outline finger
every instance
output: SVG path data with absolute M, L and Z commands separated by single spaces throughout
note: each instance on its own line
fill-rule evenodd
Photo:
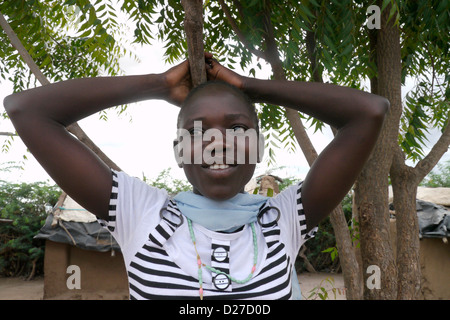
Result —
M 221 67 L 220 63 L 217 60 L 213 59 L 208 59 L 210 60 L 206 61 L 207 69 L 208 71 L 212 71 L 213 70 Z
M 215 64 L 220 64 L 218 60 L 214 58 L 212 58 L 208 60 Z
M 210 60 L 205 62 L 206 71 L 208 72 L 212 72 L 212 71 L 214 68 L 213 62 Z
M 205 53 L 205 62 L 209 64 L 216 63 L 216 64 L 220 64 L 217 59 L 215 59 L 211 53 Z
M 214 79 L 215 80 L 216 80 L 219 74 L 220 70 L 220 68 L 216 73 Z
M 212 81 L 216 80 L 218 73 L 218 71 L 212 70 L 212 67 L 211 69 L 207 68 L 207 79 L 208 81 Z
M 213 66 L 213 61 L 210 59 L 209 59 L 205 61 L 205 63 L 207 70 L 213 69 L 214 65 Z

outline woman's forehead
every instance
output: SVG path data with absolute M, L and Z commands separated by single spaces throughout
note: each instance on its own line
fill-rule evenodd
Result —
M 218 111 L 220 112 L 214 112 L 209 114 L 197 113 L 186 115 L 182 118 L 181 122 L 181 126 L 186 125 L 190 125 L 197 121 L 208 123 L 212 120 L 220 120 L 225 123 L 242 122 L 253 122 L 253 118 L 249 115 L 244 113 L 225 113 Z
M 180 111 L 179 118 L 179 125 L 190 122 L 201 120 L 205 120 L 211 117 L 220 117 L 226 120 L 236 120 L 239 118 L 253 120 L 257 121 L 255 112 L 252 105 L 250 105 L 240 97 L 231 92 L 208 92 L 206 93 L 195 97 L 185 104 Z

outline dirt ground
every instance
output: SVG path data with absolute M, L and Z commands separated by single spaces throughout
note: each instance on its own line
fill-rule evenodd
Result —
M 316 273 L 301 273 L 299 277 L 303 298 L 306 299 L 314 292 L 319 292 L 313 288 L 323 287 L 329 294 L 328 300 L 345 300 L 344 284 L 342 274 Z M 26 281 L 22 278 L 8 278 L 0 277 L 0 300 L 43 300 L 44 277 L 39 277 L 30 281 Z M 321 300 L 318 295 L 314 295 L 311 299 Z M 337 293 L 335 298 L 335 296 L 333 292 Z M 333 290 L 334 287 L 337 290 Z
M 0 300 L 43 300 L 44 277 L 39 277 L 30 281 L 26 281 L 22 278 L 16 277 L 0 277 Z
M 322 299 L 316 294 L 319 292 L 323 292 L 319 289 L 322 287 L 327 291 L 328 295 L 327 300 L 346 300 L 344 282 L 342 273 L 337 274 L 335 273 L 302 273 L 298 275 L 299 279 L 300 286 L 302 293 L 303 299 L 316 300 Z M 313 295 L 311 294 L 316 293 Z

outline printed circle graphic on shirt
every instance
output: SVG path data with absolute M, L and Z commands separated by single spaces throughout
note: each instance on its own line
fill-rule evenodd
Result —
M 216 288 L 220 290 L 224 290 L 229 286 L 231 282 L 229 278 L 229 277 L 224 274 L 217 274 L 213 279 L 213 283 Z
M 216 261 L 221 262 L 227 259 L 228 255 L 228 253 L 226 249 L 222 247 L 217 247 L 213 252 L 213 256 Z

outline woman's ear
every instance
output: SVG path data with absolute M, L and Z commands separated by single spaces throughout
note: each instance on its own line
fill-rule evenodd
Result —
M 179 145 L 179 141 L 178 139 L 174 139 L 173 144 L 174 155 L 178 165 L 181 169 L 183 167 L 182 158 L 180 155 Z

